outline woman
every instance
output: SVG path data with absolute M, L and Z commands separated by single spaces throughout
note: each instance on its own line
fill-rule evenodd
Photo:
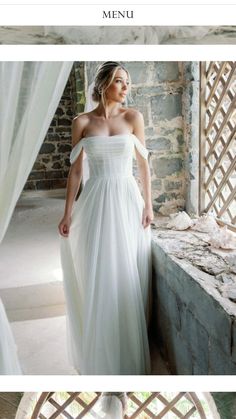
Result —
M 148 287 L 151 269 L 151 247 L 150 224 L 153 217 L 151 198 L 150 175 L 147 159 L 148 152 L 145 147 L 143 117 L 139 111 L 122 106 L 130 86 L 130 77 L 128 71 L 117 62 L 106 62 L 98 68 L 94 84 L 93 98 L 99 105 L 92 111 L 74 118 L 72 126 L 72 140 L 71 167 L 68 179 L 65 212 L 59 226 L 59 231 L 62 236 L 61 245 L 61 255 L 71 339 L 71 353 L 74 367 L 82 374 L 144 374 L 149 372 L 150 366 L 146 321 L 145 316 L 147 305 Z M 88 157 L 90 175 L 78 200 L 74 203 L 82 177 L 83 149 Z M 132 173 L 132 158 L 135 150 L 143 192 L 143 199 Z

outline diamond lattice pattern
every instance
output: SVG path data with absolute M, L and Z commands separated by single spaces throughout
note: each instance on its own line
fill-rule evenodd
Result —
M 201 68 L 201 124 L 202 122 L 201 132 L 201 212 L 211 213 L 219 219 L 231 225 L 236 226 L 236 62 L 216 62 L 210 62 L 202 63 Z

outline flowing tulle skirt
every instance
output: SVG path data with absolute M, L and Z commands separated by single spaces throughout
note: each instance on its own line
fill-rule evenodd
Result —
M 133 176 L 89 179 L 74 207 L 69 238 L 61 238 L 61 254 L 66 297 L 70 338 L 70 352 L 75 368 L 82 374 L 145 374 L 149 372 L 149 352 L 146 321 L 146 314 L 151 262 L 151 243 L 150 228 L 144 229 L 141 222 L 144 203 L 136 182 Z

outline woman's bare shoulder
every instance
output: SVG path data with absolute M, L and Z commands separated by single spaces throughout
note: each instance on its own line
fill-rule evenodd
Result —
M 133 108 L 124 108 L 125 115 L 126 119 L 130 122 L 134 122 L 143 121 L 143 117 L 142 113 L 138 110 Z
M 76 116 L 72 121 L 72 144 L 73 146 L 76 144 L 83 138 L 85 129 L 86 129 L 91 119 L 91 115 L 90 117 L 91 112 L 87 112 L 89 113 L 84 113 Z

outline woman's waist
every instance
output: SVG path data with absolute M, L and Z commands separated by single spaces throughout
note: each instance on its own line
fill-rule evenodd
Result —
M 117 180 L 134 179 L 134 177 L 132 173 L 126 173 L 120 172 L 122 173 L 116 172 L 118 173 L 93 173 L 88 176 L 88 180 L 94 181 L 99 180 L 103 180 L 101 179 L 108 180 L 115 179 Z

